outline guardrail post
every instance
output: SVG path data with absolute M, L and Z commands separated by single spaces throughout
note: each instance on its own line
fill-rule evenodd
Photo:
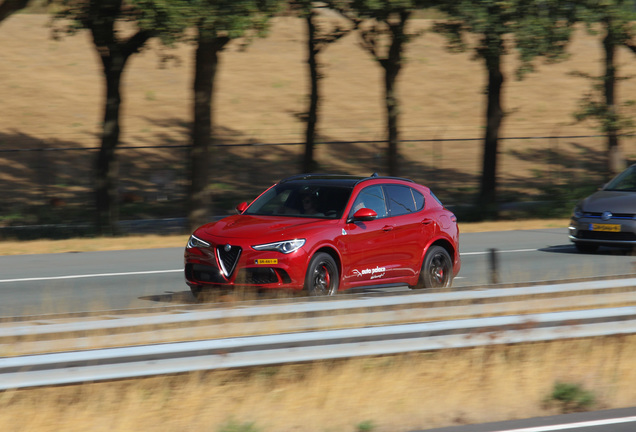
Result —
M 489 251 L 490 274 L 491 284 L 495 284 L 499 283 L 498 266 L 497 249 L 491 248 Z

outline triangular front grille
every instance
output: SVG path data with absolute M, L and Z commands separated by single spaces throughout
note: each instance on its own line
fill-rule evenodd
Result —
M 237 264 L 242 250 L 240 247 L 228 245 L 221 245 L 217 246 L 216 250 L 217 256 L 222 272 L 225 277 L 230 277 L 234 270 Z

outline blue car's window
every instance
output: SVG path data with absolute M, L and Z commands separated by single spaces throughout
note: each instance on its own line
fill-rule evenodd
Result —
M 636 167 L 632 166 L 618 175 L 605 186 L 604 190 L 619 191 L 636 191 Z
M 351 188 L 339 186 L 334 186 L 301 182 L 289 182 L 276 185 L 254 201 L 244 213 L 250 215 L 279 215 L 299 217 L 313 217 L 335 219 L 341 218 L 351 193 Z

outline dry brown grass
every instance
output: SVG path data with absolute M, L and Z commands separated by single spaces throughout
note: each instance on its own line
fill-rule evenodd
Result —
M 4 110 L 0 132 L 7 134 L 4 141 L 17 146 L 52 139 L 87 146 L 98 145 L 103 82 L 99 62 L 87 33 L 52 42 L 44 15 L 15 15 L 1 24 L 0 33 L 11 36 L 3 46 L 3 60 L 0 77 L 7 88 L 0 103 Z M 295 141 L 303 136 L 303 122 L 295 115 L 306 110 L 307 77 L 303 21 L 293 18 L 277 18 L 268 37 L 256 40 L 245 52 L 240 52 L 236 43 L 222 53 L 215 116 L 220 142 L 233 142 L 237 139 L 277 142 Z M 402 102 L 401 125 L 405 138 L 446 137 L 464 138 L 482 136 L 485 73 L 482 63 L 471 60 L 472 53 L 454 54 L 445 50 L 443 36 L 426 33 L 407 47 L 406 61 L 398 87 Z M 568 75 L 573 69 L 592 74 L 601 73 L 601 47 L 599 38 L 580 32 L 570 48 L 572 55 L 568 61 L 547 67 L 538 62 L 538 72 L 516 82 L 513 74 L 516 63 L 513 56 L 507 58 L 504 66 L 507 79 L 503 105 L 511 112 L 504 124 L 503 136 L 539 135 L 561 131 L 591 132 L 589 125 L 572 126 L 572 113 L 582 92 L 588 88 L 586 80 Z M 179 62 L 163 69 L 158 68 L 157 43 L 151 42 L 148 50 L 133 56 L 124 76 L 124 103 L 122 141 L 127 144 L 148 144 L 186 139 L 190 110 L 190 89 L 193 47 L 184 45 L 171 52 L 179 57 Z M 348 36 L 326 49 L 321 56 L 324 65 L 323 94 L 321 110 L 321 135 L 337 139 L 384 139 L 381 68 L 357 44 L 356 37 Z M 629 75 L 636 69 L 628 50 L 620 50 L 618 59 L 622 74 Z M 619 95 L 634 94 L 636 80 L 628 80 L 620 83 Z M 414 27 L 428 26 L 429 20 L 414 20 Z
M 68 431 L 121 431 L 158 430 L 166 432 L 195 431 L 217 431 L 232 418 L 240 423 L 254 422 L 261 432 L 293 432 L 355 431 L 358 423 L 372 421 L 376 432 L 397 432 L 460 424 L 512 419 L 555 414 L 555 410 L 542 405 L 555 382 L 577 383 L 594 393 L 598 401 L 594 408 L 630 407 L 636 399 L 636 390 L 631 384 L 636 378 L 636 336 L 628 336 L 451 350 L 384 357 L 318 362 L 313 364 L 276 366 L 255 369 L 218 371 L 148 379 L 52 388 L 10 391 L 0 394 L 0 424 L 3 430 L 47 432 Z

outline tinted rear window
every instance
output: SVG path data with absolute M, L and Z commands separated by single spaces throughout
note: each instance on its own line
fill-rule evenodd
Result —
M 411 213 L 422 209 L 424 205 L 424 198 L 421 193 L 407 186 L 395 185 L 386 185 L 385 187 L 389 200 L 389 210 L 390 216 L 396 216 Z

